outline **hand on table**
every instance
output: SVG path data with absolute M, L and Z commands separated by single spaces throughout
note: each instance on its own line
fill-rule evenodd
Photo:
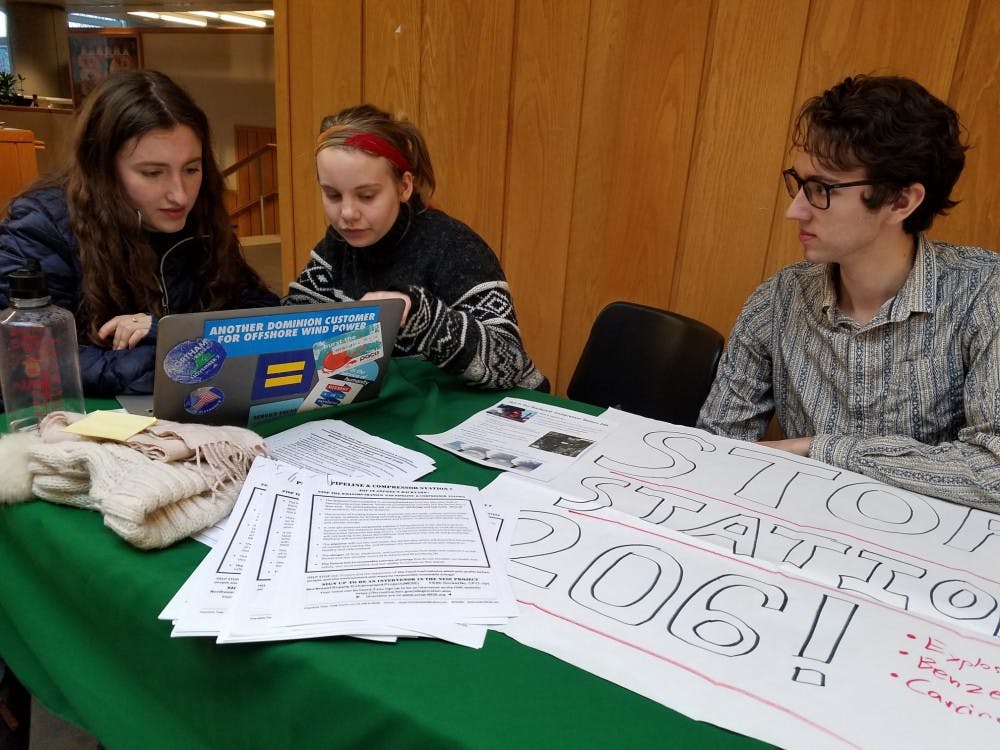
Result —
M 785 451 L 801 456 L 808 457 L 812 440 L 811 436 L 802 437 L 770 441 L 758 441 L 758 444 Z

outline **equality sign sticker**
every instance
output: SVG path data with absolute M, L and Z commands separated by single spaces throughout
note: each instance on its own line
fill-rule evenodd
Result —
M 218 373 L 226 359 L 225 348 L 217 342 L 204 338 L 182 341 L 170 349 L 163 360 L 163 369 L 167 376 L 175 382 L 187 384 L 196 384 L 213 377 Z
M 315 369 L 311 350 L 304 349 L 292 351 L 261 354 L 257 360 L 252 389 L 253 401 L 282 396 L 301 395 L 307 392 L 312 385 Z

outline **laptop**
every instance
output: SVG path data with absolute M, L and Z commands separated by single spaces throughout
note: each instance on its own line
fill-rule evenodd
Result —
M 282 416 L 374 399 L 380 390 L 397 335 L 404 307 L 401 299 L 303 305 L 167 315 L 159 321 L 152 412 L 158 418 L 177 421 L 249 426 Z M 118 401 L 131 413 L 149 414 L 149 399 L 121 396 Z

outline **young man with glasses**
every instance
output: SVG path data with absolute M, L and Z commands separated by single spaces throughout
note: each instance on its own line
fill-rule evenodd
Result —
M 845 468 L 903 488 L 994 511 L 1000 510 L 1000 256 L 986 250 L 933 241 L 924 236 L 934 217 L 955 205 L 949 194 L 964 167 L 964 151 L 957 113 L 914 81 L 897 77 L 855 76 L 808 101 L 797 117 L 793 140 L 798 156 L 782 176 L 792 200 L 785 216 L 796 222 L 806 261 L 785 268 L 759 286 L 746 303 L 733 329 L 715 383 L 700 415 L 699 425 L 711 432 L 745 440 L 761 440 L 773 415 L 786 438 L 765 444 Z

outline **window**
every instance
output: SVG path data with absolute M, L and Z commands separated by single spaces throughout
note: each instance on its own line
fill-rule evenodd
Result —
M 0 72 L 11 72 L 12 68 L 11 63 L 7 36 L 6 19 L 6 13 L 0 10 Z

